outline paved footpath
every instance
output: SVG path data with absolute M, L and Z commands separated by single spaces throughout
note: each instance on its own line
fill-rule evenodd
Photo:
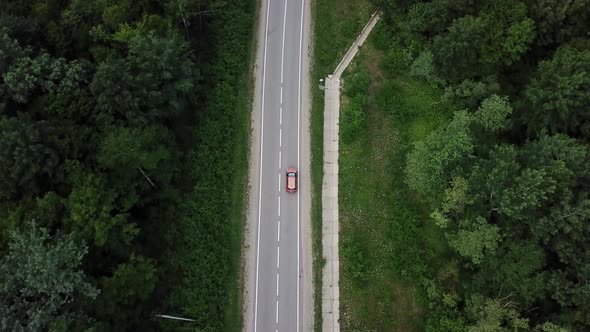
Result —
M 343 71 L 349 64 L 379 19 L 379 13 L 375 12 L 357 39 L 341 61 L 334 73 L 326 78 L 324 88 L 325 93 L 323 146 L 324 150 L 323 160 L 322 207 L 322 247 L 325 264 L 323 269 L 322 284 L 322 331 L 327 332 L 340 331 L 339 318 L 339 242 L 338 235 L 339 231 L 338 214 L 338 173 L 339 133 L 340 77 Z

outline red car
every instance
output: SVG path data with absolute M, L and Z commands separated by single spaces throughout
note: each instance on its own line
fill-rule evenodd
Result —
M 286 175 L 287 179 L 286 184 L 286 191 L 290 193 L 295 193 L 297 190 L 297 169 L 293 167 L 291 167 L 287 169 Z

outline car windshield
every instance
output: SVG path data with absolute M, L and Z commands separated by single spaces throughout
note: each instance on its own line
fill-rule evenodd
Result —
M 290 177 L 294 177 L 295 175 L 295 173 L 288 173 L 289 178 Z

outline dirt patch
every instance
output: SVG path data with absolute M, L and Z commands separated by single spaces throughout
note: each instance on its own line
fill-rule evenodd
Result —
M 390 154 L 395 153 L 394 148 L 399 139 L 396 131 L 391 129 L 390 120 L 387 114 L 382 111 L 375 109 L 371 106 L 369 106 L 368 115 L 368 131 L 372 133 L 370 139 L 372 159 L 374 160 L 376 165 L 382 166 L 379 172 L 383 173 L 387 172 L 385 159 L 389 159 Z
M 396 331 L 416 331 L 416 322 L 422 315 L 422 311 L 416 300 L 416 289 L 407 285 L 401 285 L 390 280 L 388 287 L 391 290 L 393 309 L 396 313 L 395 316 L 398 318 Z
M 399 140 L 397 133 L 390 124 L 389 116 L 384 111 L 376 109 L 374 101 L 376 95 L 380 90 L 384 81 L 384 75 L 380 67 L 380 63 L 383 57 L 382 53 L 371 46 L 368 46 L 365 53 L 366 64 L 371 78 L 368 90 L 368 96 L 370 101 L 367 109 L 368 119 L 367 123 L 368 127 L 368 132 L 372 133 L 370 138 L 371 142 L 371 150 L 374 160 L 376 160 L 378 165 L 386 166 L 383 159 L 394 151 L 395 146 Z M 388 170 L 382 169 L 383 173 Z

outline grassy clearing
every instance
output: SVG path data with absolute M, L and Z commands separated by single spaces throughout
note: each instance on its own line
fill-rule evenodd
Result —
M 323 92 L 316 88 L 317 81 L 333 72 L 336 66 L 372 14 L 373 8 L 368 0 L 319 0 L 312 2 L 312 40 L 314 51 L 311 72 L 312 104 L 311 115 L 311 170 L 312 192 L 312 231 L 314 294 L 314 313 L 315 331 L 321 331 L 321 282 L 323 262 L 321 249 L 321 187 L 323 175 Z
M 361 127 L 352 138 L 341 137 L 340 154 L 340 198 L 341 326 L 344 331 L 422 331 L 423 314 L 426 306 L 420 280 L 436 271 L 447 250 L 440 234 L 428 220 L 428 206 L 410 191 L 404 181 L 405 156 L 413 142 L 421 139 L 438 126 L 446 122 L 454 107 L 441 99 L 442 92 L 430 84 L 416 80 L 402 71 L 392 75 L 382 68 L 384 54 L 373 46 L 374 39 L 370 37 L 355 61 L 345 74 L 345 92 L 341 112 L 341 133 L 347 131 L 352 122 L 346 120 L 354 110 L 354 100 L 363 94 L 367 95 Z

